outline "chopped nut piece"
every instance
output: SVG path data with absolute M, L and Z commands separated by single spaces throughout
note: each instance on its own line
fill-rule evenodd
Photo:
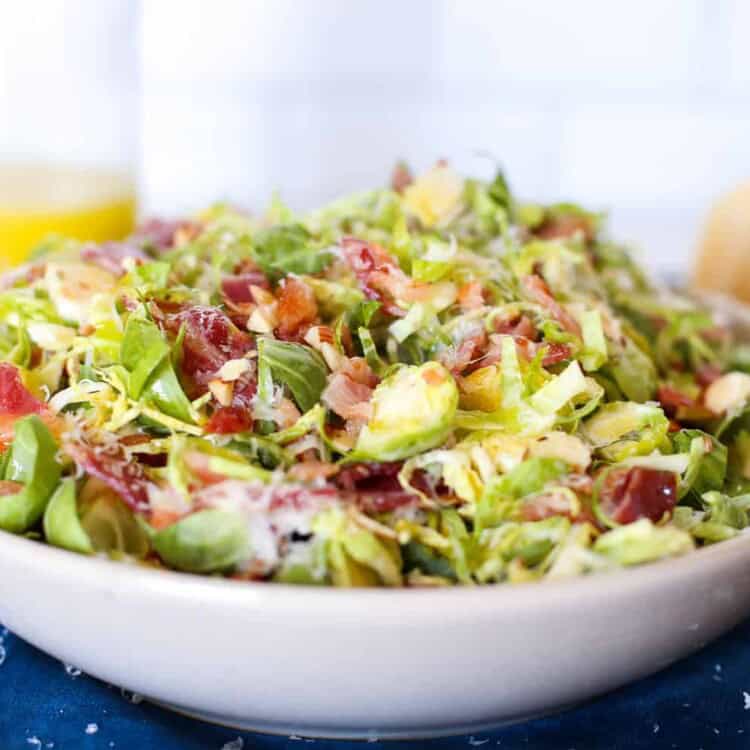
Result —
M 243 358 L 228 361 L 218 370 L 218 375 L 221 380 L 225 382 L 230 382 L 238 380 L 241 376 L 250 370 L 250 364 L 248 360 Z
M 218 379 L 209 382 L 208 387 L 214 397 L 221 406 L 230 406 L 232 402 L 234 389 L 233 383 L 228 383 Z

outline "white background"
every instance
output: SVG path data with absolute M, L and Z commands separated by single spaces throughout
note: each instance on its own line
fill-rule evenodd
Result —
M 114 64 L 84 64 L 111 93 L 132 84 L 120 69 L 130 53 L 128 43 L 140 26 L 141 107 L 127 110 L 137 115 L 145 208 L 150 211 L 181 212 L 224 197 L 258 208 L 275 186 L 293 206 L 304 207 L 340 193 L 385 181 L 395 158 L 404 157 L 420 168 L 443 156 L 463 170 L 491 174 L 492 162 L 475 154 L 490 151 L 506 168 L 515 191 L 530 198 L 575 200 L 611 210 L 613 232 L 639 243 L 652 266 L 669 271 L 686 267 L 700 221 L 713 197 L 750 175 L 750 3 L 745 0 L 497 0 L 143 0 L 141 7 L 126 0 L 68 0 L 66 13 L 76 12 L 81 28 L 105 26 L 106 47 Z M 60 5 L 61 0 L 1 5 L 6 20 L 0 41 L 7 51 L 14 18 L 35 10 L 36 31 L 59 35 L 44 8 Z M 72 60 L 97 48 L 90 41 L 56 53 L 59 70 L 71 71 Z M 66 38 L 73 38 L 77 24 L 67 24 Z M 36 45 L 35 56 L 45 58 L 44 45 Z M 0 135 L 6 115 L 0 110 Z

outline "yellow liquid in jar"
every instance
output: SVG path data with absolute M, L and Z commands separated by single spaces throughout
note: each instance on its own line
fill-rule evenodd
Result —
M 35 164 L 0 164 L 0 271 L 24 261 L 32 250 L 46 237 L 53 234 L 84 240 L 100 241 L 121 239 L 131 233 L 135 225 L 136 213 L 136 201 L 134 183 L 130 178 L 117 173 L 95 169 Z

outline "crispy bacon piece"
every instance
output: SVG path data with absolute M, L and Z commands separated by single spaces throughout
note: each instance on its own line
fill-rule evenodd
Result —
M 185 331 L 181 369 L 183 374 L 189 377 L 198 387 L 194 389 L 199 394 L 205 391 L 205 386 L 226 361 L 240 358 L 253 349 L 254 343 L 250 335 L 238 329 L 222 311 L 214 307 L 200 306 L 191 306 L 175 312 L 169 312 L 156 316 L 163 328 L 176 336 L 184 325 Z
M 171 249 L 176 246 L 176 240 L 181 236 L 195 236 L 200 230 L 200 224 L 186 220 L 176 221 L 168 221 L 160 219 L 149 219 L 139 226 L 129 240 L 143 246 L 148 246 L 160 251 Z
M 352 497 L 357 506 L 365 513 L 374 513 L 389 512 L 399 508 L 418 504 L 418 496 L 403 489 L 398 480 L 398 474 L 402 467 L 400 462 L 393 463 L 359 463 L 350 465 L 341 470 L 334 480 L 335 484 L 343 490 L 346 496 Z
M 277 331 L 280 338 L 285 339 L 297 339 L 302 338 L 309 328 L 318 318 L 318 306 L 312 289 L 302 281 L 293 277 L 287 277 L 281 283 L 278 298 L 277 316 L 279 321 Z
M 681 407 L 692 407 L 696 406 L 695 400 L 686 394 L 666 384 L 659 385 L 657 393 L 657 399 L 663 407 L 666 414 L 673 418 L 677 414 Z
M 347 376 L 356 383 L 360 383 L 374 389 L 381 380 L 372 370 L 366 360 L 362 357 L 352 357 L 344 360 L 342 365 L 338 371 Z
M 521 283 L 528 296 L 535 302 L 547 310 L 550 314 L 561 326 L 565 330 L 579 337 L 581 336 L 581 332 L 580 327 L 577 322 L 555 299 L 545 281 L 538 274 L 533 274 L 522 277 Z
M 194 508 L 221 507 L 229 496 L 234 500 L 241 500 L 247 509 L 269 512 L 286 509 L 307 510 L 323 507 L 339 499 L 339 492 L 332 486 L 318 488 L 290 485 L 279 485 L 272 488 L 256 483 L 225 479 L 218 483 L 208 486 L 196 494 L 194 501 Z
M 484 306 L 485 302 L 482 285 L 478 281 L 466 283 L 459 288 L 457 297 L 459 305 L 463 311 L 468 311 L 480 308 Z
M 479 330 L 468 336 L 457 346 L 448 347 L 445 351 L 440 354 L 439 360 L 454 376 L 458 376 L 468 370 L 473 370 L 482 365 L 487 349 L 488 338 L 484 330 Z M 499 354 L 495 361 L 499 360 Z
M 360 288 L 367 298 L 381 303 L 383 312 L 400 318 L 406 312 L 397 304 L 396 299 L 403 299 L 413 285 L 413 281 L 401 270 L 396 260 L 385 249 L 374 243 L 370 243 L 351 237 L 345 237 L 341 243 L 344 258 L 356 276 Z
M 599 494 L 600 507 L 605 514 L 617 523 L 624 524 L 631 523 L 643 517 L 656 522 L 673 509 L 677 501 L 677 476 L 672 472 L 636 467 L 611 470 L 605 479 Z
M 32 395 L 23 384 L 18 370 L 13 364 L 0 362 L 0 415 L 19 417 L 31 414 L 42 414 L 47 408 L 43 403 Z
M 532 321 L 528 316 L 522 314 L 506 318 L 495 318 L 494 323 L 494 329 L 496 333 L 501 334 L 525 337 L 532 340 L 536 340 L 538 333 Z
M 518 355 L 527 361 L 533 360 L 541 349 L 545 352 L 542 361 L 542 365 L 547 367 L 561 362 L 570 359 L 572 350 L 568 345 L 557 343 L 537 342 L 520 335 L 513 335 Z M 501 360 L 501 351 L 502 345 L 500 337 L 494 334 L 490 336 L 490 345 L 485 354 L 477 363 L 477 367 L 484 367 L 495 364 Z
M 595 236 L 595 229 L 593 223 L 588 217 L 571 214 L 562 215 L 546 218 L 542 224 L 533 231 L 534 235 L 544 240 L 563 239 L 571 238 L 580 232 L 586 242 L 592 242 Z
M 545 353 L 542 359 L 542 365 L 546 367 L 556 364 L 571 358 L 571 349 L 568 345 L 559 343 L 542 344 L 545 349 Z
M 78 442 L 69 442 L 63 447 L 70 458 L 88 474 L 100 480 L 116 493 L 129 507 L 136 511 L 145 511 L 149 506 L 148 489 L 150 483 L 141 464 L 126 458 L 122 449 L 115 445 L 112 451 Z
M 205 427 L 206 432 L 210 434 L 233 434 L 250 430 L 253 424 L 252 412 L 249 409 L 238 406 L 231 405 L 217 409 L 210 418 Z
M 256 270 L 223 277 L 221 285 L 222 294 L 226 302 L 236 305 L 258 302 L 254 297 L 251 289 L 251 285 L 265 289 L 271 288 L 268 280 L 261 270 Z
M 80 252 L 81 260 L 91 263 L 116 276 L 122 276 L 126 273 L 125 262 L 129 258 L 138 263 L 147 262 L 151 258 L 137 245 L 126 242 L 106 242 L 101 244 L 87 244 Z
M 705 388 L 710 385 L 722 375 L 722 369 L 716 365 L 706 364 L 698 368 L 695 374 L 696 383 Z
M 32 414 L 40 415 L 49 424 L 54 420 L 54 416 L 46 405 L 32 395 L 23 384 L 18 369 L 10 363 L 0 363 L 0 449 L 12 441 L 14 431 L 13 426 L 17 419 Z
M 363 383 L 357 382 L 348 375 L 342 372 L 336 372 L 331 375 L 321 398 L 322 403 L 345 420 L 367 420 L 371 413 L 371 406 L 370 401 L 374 389 Z

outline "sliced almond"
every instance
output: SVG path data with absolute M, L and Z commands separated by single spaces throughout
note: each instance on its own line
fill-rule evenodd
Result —
M 218 374 L 219 379 L 225 382 L 232 382 L 237 380 L 251 369 L 249 361 L 243 358 L 228 361 L 219 369 Z
M 275 310 L 271 305 L 263 305 L 256 308 L 249 317 L 247 325 L 248 330 L 257 333 L 272 333 L 277 324 Z
M 712 412 L 717 415 L 732 411 L 742 406 L 750 397 L 750 375 L 739 372 L 731 372 L 722 376 L 709 385 L 704 394 L 704 405 Z
M 209 382 L 208 386 L 210 391 L 218 403 L 222 406 L 230 406 L 232 402 L 233 398 L 234 385 L 230 382 L 226 382 L 216 379 Z

